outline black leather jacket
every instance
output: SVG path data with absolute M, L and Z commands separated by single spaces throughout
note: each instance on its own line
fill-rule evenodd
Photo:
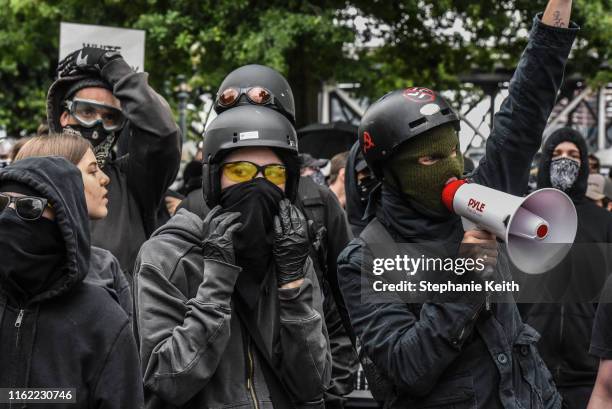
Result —
M 263 358 L 251 333 L 245 326 L 242 317 L 236 313 L 236 302 L 231 298 L 240 267 L 202 259 L 202 219 L 184 210 L 180 211 L 142 246 L 135 268 L 136 315 L 140 336 L 140 348 L 144 375 L 146 408 L 273 408 L 263 366 Z M 303 286 L 293 289 L 277 289 L 275 277 L 265 283 L 255 313 L 255 320 L 268 354 L 277 365 L 276 369 L 298 409 L 310 402 L 313 408 L 322 407 L 324 391 L 330 381 L 331 365 L 330 348 L 323 315 L 321 292 L 312 264 L 308 258 Z M 215 281 L 205 279 L 213 269 L 217 270 Z

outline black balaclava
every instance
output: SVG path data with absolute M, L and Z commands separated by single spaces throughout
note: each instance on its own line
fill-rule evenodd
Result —
M 237 265 L 243 268 L 236 285 L 238 291 L 241 296 L 252 309 L 256 305 L 261 287 L 270 271 L 275 268 L 272 252 L 273 248 L 273 221 L 279 210 L 279 202 L 286 196 L 281 188 L 261 177 L 257 177 L 253 180 L 236 184 L 225 189 L 221 193 L 220 204 L 226 212 L 241 212 L 239 221 L 244 225 L 234 233 L 234 251 Z
M 103 168 L 110 156 L 113 148 L 117 140 L 117 136 L 116 131 L 108 131 L 104 129 L 101 122 L 91 127 L 87 127 L 79 124 L 68 125 L 64 128 L 75 130 L 92 144 L 94 153 L 96 157 L 99 166 Z M 94 87 L 107 89 L 112 93 L 112 87 L 107 82 L 100 78 L 94 77 L 81 79 L 75 83 L 67 90 L 65 100 L 71 100 L 81 89 Z
M 562 190 L 576 203 L 586 200 L 585 196 L 588 184 L 587 181 L 589 173 L 588 162 L 588 151 L 585 140 L 579 132 L 570 128 L 561 128 L 550 135 L 543 146 L 537 178 L 537 186 L 539 189 L 544 188 L 554 187 Z M 553 161 L 552 157 L 555 147 L 564 142 L 570 142 L 575 144 L 580 152 L 580 164 L 578 165 L 577 161 L 567 158 L 563 158 Z M 575 180 L 571 183 L 573 174 Z
M 0 213 L 0 254 L 2 254 L 2 262 L 0 268 L 2 275 L 22 296 L 24 300 L 30 299 L 44 290 L 64 273 L 60 267 L 66 256 L 65 243 L 59 227 L 56 222 L 43 217 L 34 221 L 28 221 L 20 219 L 13 208 L 7 208 Z M 14 182 L 2 184 L 0 191 L 20 193 L 28 196 L 43 197 L 42 195 L 25 184 Z

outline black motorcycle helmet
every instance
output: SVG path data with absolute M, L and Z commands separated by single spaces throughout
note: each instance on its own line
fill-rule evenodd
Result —
M 389 159 L 402 143 L 414 137 L 441 125 L 452 124 L 458 132 L 460 128 L 458 117 L 449 104 L 441 95 L 429 89 L 420 87 L 414 87 L 406 89 L 389 92 L 369 107 L 361 120 L 358 132 L 359 142 L 365 161 L 378 179 L 382 181 L 383 175 L 382 168 L 384 161 Z
M 296 131 L 292 125 L 285 117 L 274 110 L 252 105 L 235 107 L 222 113 L 211 122 L 205 133 L 203 147 L 203 194 L 207 205 L 210 209 L 219 204 L 221 195 L 220 178 L 220 166 L 224 157 L 235 149 L 246 147 L 269 147 L 282 159 L 287 171 L 287 181 L 285 185 L 285 196 L 294 203 L 297 193 L 300 173 L 299 169 L 297 139 Z
M 233 104 L 229 106 L 222 106 L 219 98 L 228 88 L 233 88 L 238 91 L 260 86 L 270 91 L 272 95 L 270 103 L 262 105 L 276 110 L 282 114 L 293 124 L 295 124 L 295 104 L 293 94 L 290 86 L 287 80 L 279 73 L 273 69 L 266 66 L 253 64 L 251 65 L 246 65 L 236 69 L 227 75 L 221 84 L 216 95 L 214 106 L 215 113 L 219 114 L 233 107 L 245 105 L 258 105 L 249 100 L 248 96 L 242 93 L 237 101 Z

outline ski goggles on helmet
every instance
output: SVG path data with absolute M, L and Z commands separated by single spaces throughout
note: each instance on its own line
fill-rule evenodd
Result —
M 46 198 L 43 198 L 27 196 L 14 197 L 0 192 L 0 211 L 5 211 L 13 202 L 17 216 L 26 221 L 33 221 L 42 217 L 44 211 L 47 207 L 51 208 L 51 206 Z
M 121 110 L 112 106 L 93 100 L 76 98 L 66 101 L 66 106 L 70 113 L 81 125 L 89 128 L 99 124 L 107 131 L 113 131 L 121 129 L 125 123 L 126 119 Z
M 280 185 L 285 183 L 287 179 L 286 170 L 285 166 L 278 164 L 271 164 L 260 166 L 254 163 L 246 161 L 238 161 L 234 162 L 227 162 L 222 165 L 223 174 L 231 181 L 239 183 L 249 181 L 255 178 L 257 174 L 261 173 L 267 180 L 276 185 Z
M 278 100 L 277 101 L 271 91 L 264 87 L 260 86 L 255 86 L 253 87 L 244 88 L 234 87 L 229 87 L 225 89 L 217 94 L 217 103 L 222 107 L 227 108 L 235 105 L 242 95 L 246 95 L 247 99 L 252 103 L 258 105 L 275 105 L 282 109 L 284 109 Z

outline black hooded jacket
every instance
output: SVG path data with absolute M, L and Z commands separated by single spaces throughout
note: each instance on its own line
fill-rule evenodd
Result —
M 563 128 L 553 133 L 547 140 L 542 149 L 542 157 L 538 172 L 538 188 L 552 187 L 550 180 L 550 169 L 553 152 L 556 146 L 563 142 L 572 142 L 577 146 L 580 152 L 581 165 L 577 179 L 571 188 L 566 192 L 575 205 L 578 218 L 578 226 L 574 246 L 568 255 L 557 267 L 546 275 L 551 279 L 538 283 L 548 295 L 545 303 L 524 305 L 521 309 L 526 321 L 540 332 L 542 337 L 538 344 L 541 355 L 553 374 L 556 384 L 563 387 L 580 386 L 593 386 L 597 375 L 598 359 L 588 353 L 598 294 L 604 283 L 606 275 L 610 273 L 610 249 L 609 245 L 612 241 L 612 214 L 597 206 L 585 196 L 589 171 L 587 146 L 584 139 L 579 132 L 568 128 Z M 564 304 L 552 302 L 565 300 Z
M 353 335 L 351 331 L 347 312 L 342 302 L 337 283 L 336 273 L 337 269 L 336 260 L 338 255 L 351 238 L 345 215 L 333 193 L 326 187 L 316 184 L 308 177 L 301 177 L 298 189 L 298 206 L 303 210 L 306 217 L 313 221 L 313 230 L 317 231 L 311 241 L 310 252 L 314 267 L 320 282 L 324 297 L 325 320 L 329 334 L 333 358 L 332 365 L 332 383 L 326 393 L 326 405 L 331 408 L 338 407 L 343 396 L 351 392 L 354 386 L 354 380 L 357 370 L 357 358 L 352 347 Z M 178 208 L 188 210 L 203 219 L 210 210 L 204 201 L 201 190 L 193 190 Z
M 375 217 L 357 239 L 353 240 L 338 259 L 338 278 L 354 330 L 366 354 L 388 382 L 385 398 L 386 408 L 398 409 L 441 408 L 561 408 L 561 401 L 552 380 L 534 345 L 539 336 L 535 330 L 522 322 L 512 297 L 486 311 L 484 299 L 464 297 L 453 303 L 432 297 L 424 303 L 363 302 L 362 266 L 370 266 L 374 256 L 372 242 L 396 256 L 395 243 L 446 242 L 459 243 L 464 233 L 459 216 L 436 220 L 421 213 L 388 189 L 384 188 Z M 495 116 L 492 132 L 486 143 L 486 154 L 470 177 L 476 183 L 515 195 L 523 195 L 526 191 L 530 164 L 541 143 L 542 133 L 554 104 L 563 76 L 564 67 L 577 31 L 575 24 L 565 29 L 545 25 L 536 16 L 528 43 L 510 83 L 508 96 Z M 500 251 L 497 272 L 506 278 L 509 273 L 507 260 Z
M 359 192 L 358 180 L 355 173 L 355 169 L 360 158 L 360 151 L 359 144 L 357 141 L 351 148 L 348 155 L 345 174 L 346 211 L 348 222 L 351 228 L 353 234 L 356 238 L 370 221 L 363 217 L 366 212 L 367 203 L 362 202 Z
M 61 273 L 40 292 L 28 300 L 16 293 L 5 271 L 0 267 L 0 387 L 59 388 L 76 388 L 76 403 L 54 404 L 57 408 L 138 408 L 143 406 L 143 397 L 138 354 L 128 318 L 123 310 L 107 291 L 99 286 L 84 282 L 90 267 L 90 246 L 89 223 L 81 174 L 79 170 L 63 158 L 47 157 L 43 158 L 27 158 L 0 171 L 0 183 L 11 181 L 25 184 L 44 195 L 53 206 L 56 221 L 64 239 L 66 255 Z
M 177 175 L 180 161 L 180 132 L 174 120 L 169 106 L 165 100 L 148 85 L 148 73 L 135 73 L 123 59 L 115 59 L 107 64 L 100 73 L 102 78 L 112 86 L 114 95 L 121 103 L 122 110 L 128 121 L 118 139 L 123 139 L 122 144 L 127 146 L 127 154 L 108 162 L 103 170 L 110 178 L 108 189 L 108 216 L 104 219 L 91 222 L 91 244 L 109 250 L 119 261 L 122 269 L 130 275 L 140 247 L 152 233 L 156 227 L 156 214 L 164 194 Z M 61 103 L 63 90 L 73 79 L 66 77 L 55 82 L 50 89 L 48 98 L 49 114 L 59 115 L 57 104 Z M 50 131 L 59 132 L 57 119 L 49 117 Z

